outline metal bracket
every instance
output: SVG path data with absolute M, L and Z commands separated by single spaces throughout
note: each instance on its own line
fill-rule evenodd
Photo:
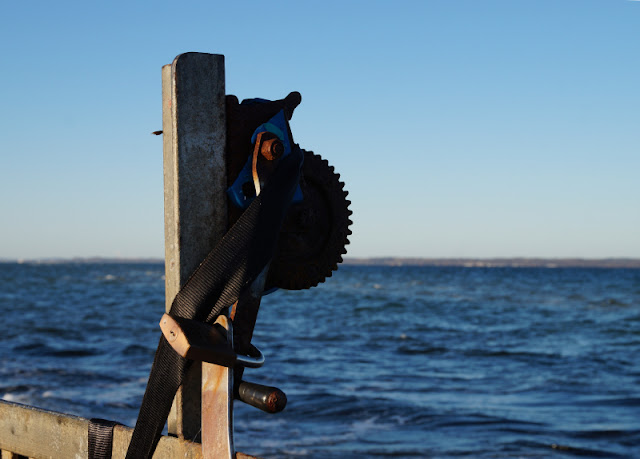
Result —
M 226 337 L 228 333 L 232 333 L 231 321 L 228 326 L 229 331 L 220 329 L 221 327 L 217 324 L 212 325 L 194 320 L 176 317 L 166 313 L 161 317 L 160 327 L 165 338 L 176 352 L 183 357 L 191 360 L 211 363 L 230 368 L 240 365 L 252 368 L 259 368 L 264 364 L 265 358 L 261 351 L 252 345 L 251 355 L 245 355 L 237 354 L 233 349 L 231 344 Z

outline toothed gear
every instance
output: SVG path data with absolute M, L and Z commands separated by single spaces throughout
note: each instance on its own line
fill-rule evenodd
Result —
M 348 237 L 351 233 L 349 227 L 352 223 L 349 217 L 352 213 L 348 208 L 350 201 L 346 199 L 348 192 L 344 190 L 344 183 L 339 180 L 340 176 L 328 162 L 312 152 L 303 150 L 304 156 L 300 185 L 304 197 L 303 202 L 291 205 L 281 231 L 276 254 L 271 263 L 267 283 L 267 288 L 277 287 L 290 290 L 302 290 L 315 286 L 329 277 L 342 261 L 342 255 L 346 253 L 346 246 L 349 242 Z

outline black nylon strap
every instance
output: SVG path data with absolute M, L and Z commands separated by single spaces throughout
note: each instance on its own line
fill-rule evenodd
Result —
M 281 225 L 298 183 L 303 156 L 299 148 L 294 148 L 292 153 L 282 158 L 262 191 L 195 271 L 175 297 L 170 310 L 171 315 L 213 323 L 222 310 L 235 302 L 243 289 L 250 285 L 261 272 L 273 256 Z M 127 459 L 151 458 L 161 434 L 176 392 L 190 363 L 175 352 L 161 336 L 136 425 L 127 454 Z
M 119 424 L 117 422 L 96 418 L 90 419 L 88 430 L 88 459 L 111 459 L 112 455 L 113 433 L 114 426 Z

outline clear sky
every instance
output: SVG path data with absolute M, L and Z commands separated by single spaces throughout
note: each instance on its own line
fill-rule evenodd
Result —
M 355 216 L 350 256 L 492 257 L 527 256 L 554 257 L 640 257 L 640 0 L 490 0 L 222 2 L 208 1 L 167 2 L 1 1 L 0 23 L 1 70 L 0 75 L 0 258 L 99 256 L 163 257 L 162 139 L 149 133 L 161 129 L 161 67 L 188 50 L 226 55 L 227 92 L 242 97 L 280 98 L 295 89 L 304 97 L 291 125 L 297 143 L 330 159 L 347 184 Z

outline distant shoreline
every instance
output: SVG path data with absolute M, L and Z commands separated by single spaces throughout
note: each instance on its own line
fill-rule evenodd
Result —
M 627 268 L 640 269 L 640 259 L 630 258 L 603 258 L 599 259 L 577 258 L 528 258 L 524 257 L 508 258 L 410 258 L 383 257 L 379 258 L 346 258 L 343 264 L 366 266 L 424 266 L 447 267 L 483 267 L 538 268 Z
M 346 257 L 343 265 L 362 266 L 423 266 L 446 267 L 467 267 L 498 268 L 502 267 L 517 268 L 623 268 L 640 269 L 640 259 L 634 258 L 601 258 L 597 259 L 583 258 L 528 258 L 524 257 L 504 258 L 414 258 L 392 257 L 358 258 Z M 127 258 L 89 257 L 87 258 L 50 258 L 28 259 L 0 259 L 0 263 L 47 264 L 135 264 L 162 264 L 165 260 L 158 258 Z

